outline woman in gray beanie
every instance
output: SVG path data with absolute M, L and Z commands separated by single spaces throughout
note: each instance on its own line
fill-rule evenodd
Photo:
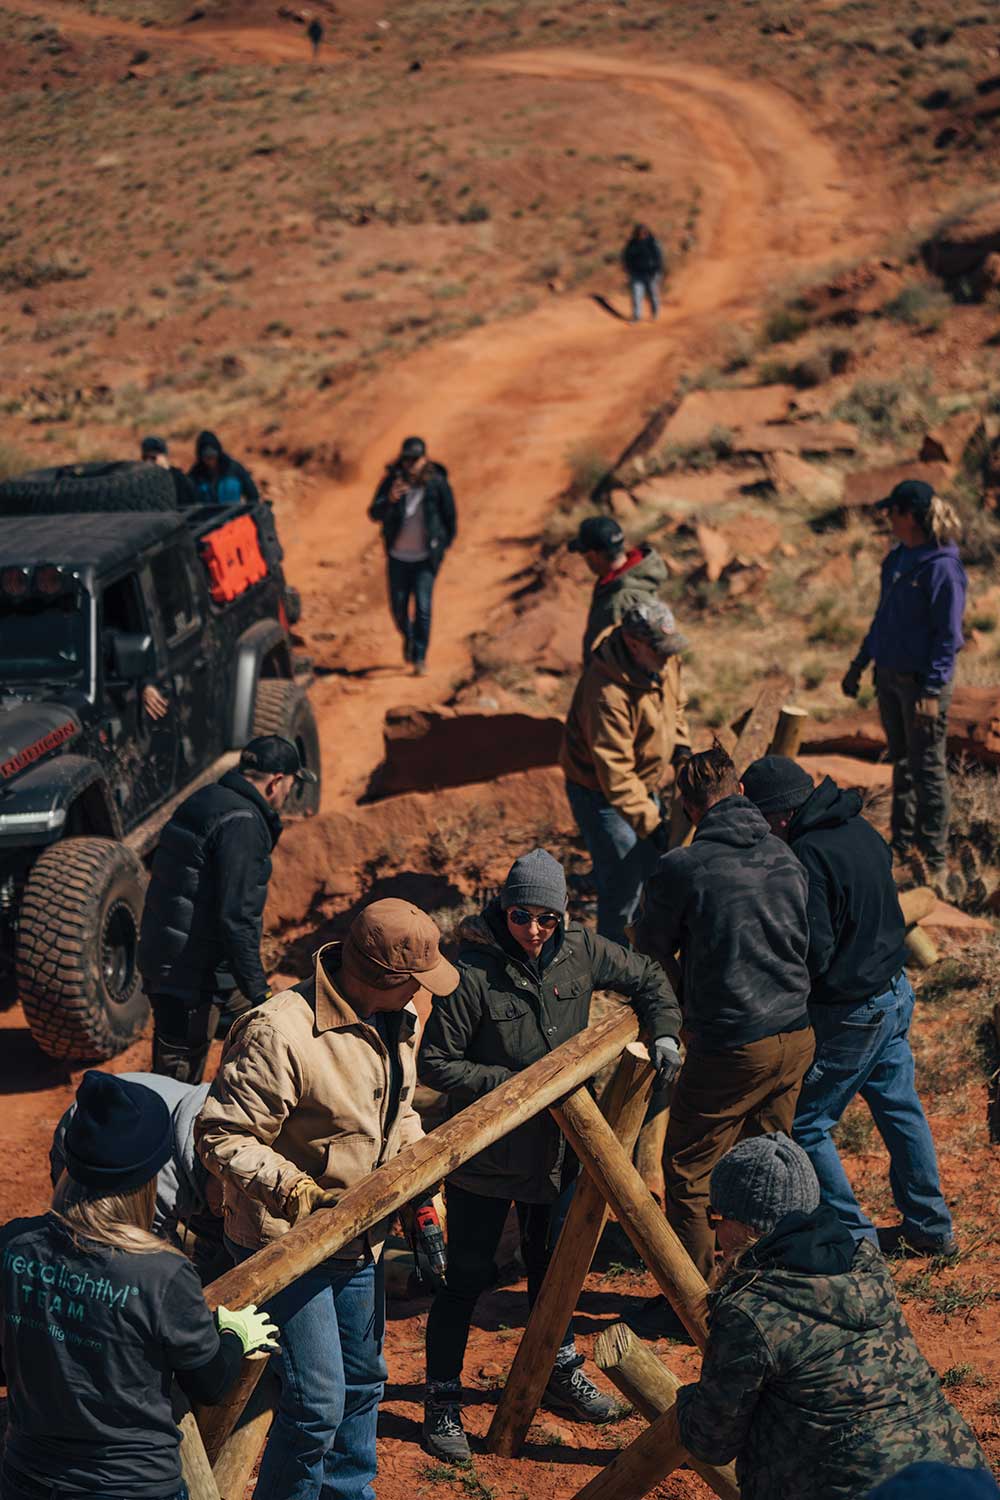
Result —
M 667 978 L 657 962 L 601 938 L 566 918 L 567 891 L 563 866 L 544 849 L 537 848 L 516 860 L 499 895 L 462 928 L 459 988 L 446 1000 L 436 1000 L 421 1043 L 420 1079 L 448 1096 L 449 1113 L 455 1114 L 587 1027 L 593 990 L 612 990 L 630 1002 L 651 1042 L 651 1053 L 664 1083 L 679 1069 L 679 1009 Z M 427 1324 L 428 1391 L 423 1430 L 424 1449 L 450 1462 L 470 1457 L 460 1417 L 461 1373 L 470 1326 L 477 1299 L 495 1280 L 494 1258 L 512 1202 L 517 1206 L 531 1304 L 545 1275 L 558 1222 L 552 1210 L 577 1173 L 577 1161 L 546 1110 L 457 1169 L 447 1180 L 448 1238 L 448 1284 L 436 1295 Z M 615 1405 L 583 1375 L 570 1328 L 566 1334 L 545 1394 L 546 1405 L 577 1421 L 605 1422 L 614 1415 Z
M 887 1265 L 871 1239 L 855 1240 L 830 1207 L 821 1204 L 819 1184 L 806 1152 L 781 1132 L 740 1141 L 715 1167 L 711 1180 L 712 1213 L 726 1264 L 720 1284 L 710 1298 L 709 1336 L 699 1381 L 678 1391 L 677 1412 L 681 1441 L 697 1459 L 718 1465 L 735 1459 L 742 1500 L 852 1500 L 914 1461 L 927 1460 L 988 1472 L 988 1462 L 969 1426 L 944 1398 L 939 1379 L 920 1352 L 904 1318 Z

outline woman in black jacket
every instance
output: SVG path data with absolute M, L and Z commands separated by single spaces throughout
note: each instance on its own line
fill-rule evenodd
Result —
M 2 1472 L 3 1500 L 38 1500 L 62 1494 L 106 1500 L 187 1500 L 180 1464 L 180 1435 L 171 1410 L 171 1385 L 174 1377 L 189 1400 L 216 1403 L 232 1382 L 245 1352 L 273 1346 L 274 1325 L 253 1306 L 210 1314 L 192 1263 L 151 1234 L 157 1173 L 173 1152 L 173 1129 L 165 1101 L 145 1087 L 95 1070 L 85 1074 L 64 1142 L 66 1165 L 47 1215 L 10 1221 L 0 1232 L 0 1343 L 8 1396 L 8 1425 Z
M 499 898 L 463 928 L 459 990 L 434 1006 L 421 1046 L 420 1071 L 423 1081 L 448 1095 L 450 1113 L 455 1114 L 587 1027 L 593 990 L 610 988 L 631 1002 L 648 1036 L 662 1083 L 679 1071 L 679 1009 L 666 976 L 656 962 L 601 938 L 581 926 L 566 923 L 566 883 L 563 868 L 546 850 L 536 849 L 514 862 Z M 518 1210 L 530 1305 L 541 1286 L 559 1225 L 556 1204 L 576 1176 L 577 1162 L 546 1110 L 458 1168 L 447 1180 L 448 1276 L 431 1309 L 427 1329 L 428 1392 L 423 1431 L 425 1449 L 452 1462 L 470 1456 L 459 1414 L 462 1364 L 475 1303 L 495 1278 L 494 1258 L 512 1201 Z M 616 1408 L 584 1375 L 569 1328 L 545 1392 L 545 1404 L 577 1421 L 607 1422 Z

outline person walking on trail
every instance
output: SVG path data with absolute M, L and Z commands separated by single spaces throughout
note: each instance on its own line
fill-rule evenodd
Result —
M 324 29 L 322 23 L 318 18 L 314 17 L 310 21 L 307 28 L 307 36 L 312 48 L 312 56 L 314 63 L 318 60 L 320 48 L 324 34 Z
M 172 1379 L 191 1402 L 217 1403 L 234 1381 L 245 1353 L 274 1346 L 275 1327 L 253 1306 L 210 1314 L 191 1261 L 151 1233 L 158 1175 L 174 1150 L 174 1134 L 166 1102 L 146 1087 L 93 1069 L 84 1074 L 65 1136 L 65 1163 L 48 1214 L 12 1220 L 0 1230 L 0 1381 L 7 1384 L 7 1430 L 0 1485 L 5 1500 L 39 1500 L 43 1497 L 92 1497 L 96 1500 L 188 1500 L 180 1463 L 180 1436 L 171 1405 Z
M 421 1048 L 421 1080 L 447 1095 L 450 1114 L 455 1114 L 587 1027 L 593 990 L 606 988 L 626 998 L 641 1019 L 661 1081 L 668 1083 L 679 1069 L 679 1011 L 667 978 L 657 964 L 566 920 L 567 891 L 563 867 L 545 849 L 537 848 L 514 861 L 500 894 L 463 927 L 459 963 L 461 982 L 454 995 L 434 1003 Z M 427 1321 L 427 1393 L 423 1429 L 424 1449 L 447 1462 L 466 1461 L 469 1450 L 460 1415 L 462 1365 L 475 1305 L 497 1276 L 494 1260 L 512 1201 L 517 1208 L 531 1307 L 546 1273 L 578 1163 L 547 1111 L 454 1170 L 447 1180 L 448 1270 L 446 1286 L 437 1293 Z M 611 1421 L 619 1409 L 585 1377 L 570 1327 L 566 1332 L 543 1398 L 547 1406 L 577 1422 Z
M 623 530 L 612 516 L 599 515 L 585 518 L 580 525 L 578 533 L 568 544 L 568 552 L 581 554 L 595 580 L 583 642 L 583 661 L 586 666 L 594 647 L 621 619 L 631 606 L 657 597 L 668 577 L 667 569 L 662 559 L 647 542 L 628 548 Z
M 403 639 L 405 662 L 412 664 L 414 675 L 424 675 L 431 628 L 433 586 L 444 555 L 455 539 L 457 527 L 455 502 L 445 467 L 429 460 L 424 439 L 411 436 L 404 441 L 397 459 L 388 465 L 369 508 L 369 518 L 380 524 L 387 556 L 389 598 L 393 619 Z
M 629 282 L 631 298 L 631 322 L 640 322 L 644 300 L 648 297 L 651 317 L 657 319 L 660 308 L 660 285 L 665 269 L 664 256 L 659 242 L 649 227 L 643 224 L 637 224 L 625 245 L 622 255 L 622 263 Z
M 598 933 L 607 940 L 622 944 L 637 906 L 643 882 L 667 844 L 669 836 L 660 794 L 675 768 L 691 753 L 680 654 L 687 647 L 668 606 L 657 600 L 630 605 L 619 624 L 597 644 L 577 684 L 565 728 L 560 754 L 570 806 L 592 860 L 598 896 Z
M 140 929 L 138 965 L 154 1014 L 153 1071 L 190 1083 L 200 1082 L 221 1011 L 236 1014 L 261 1002 L 270 992 L 260 953 L 263 914 L 271 872 L 271 853 L 282 831 L 280 812 L 296 780 L 316 781 L 315 773 L 303 767 L 294 744 L 273 734 L 252 739 L 241 753 L 238 769 L 192 794 L 176 809 L 163 830 L 154 858 Z
M 345 941 L 320 947 L 311 978 L 277 995 L 235 1023 L 221 1066 L 195 1130 L 197 1147 L 205 1164 L 223 1182 L 227 1239 L 237 1261 L 245 1260 L 320 1207 L 336 1204 L 342 1194 L 423 1135 L 414 1104 L 418 1018 L 412 999 L 421 988 L 444 997 L 459 985 L 459 973 L 440 955 L 438 928 L 426 914 L 406 901 L 386 899 L 371 903 L 354 918 Z M 382 1248 L 392 1221 L 385 1219 L 276 1294 L 266 1306 L 280 1329 L 281 1352 L 276 1361 L 281 1388 L 276 1417 L 261 1464 L 254 1500 L 374 1500 L 377 1413 L 387 1372 L 383 1358 L 384 1308 Z
M 814 1043 L 807 1007 L 809 995 L 807 893 L 806 871 L 787 845 L 772 834 L 762 814 L 743 794 L 731 757 L 718 745 L 690 758 L 678 771 L 677 789 L 695 832 L 692 844 L 664 855 L 646 886 L 634 937 L 637 948 L 655 957 L 671 974 L 678 949 L 686 1057 L 672 1096 L 664 1153 L 667 1218 L 699 1271 L 709 1281 L 714 1268 L 716 1236 L 707 1216 L 709 1179 L 716 1163 L 743 1134 L 791 1129 L 801 1082 L 813 1057 Z M 638 1331 L 682 1334 L 682 1326 L 656 1298 L 634 1323 Z
M 808 880 L 810 1015 L 816 1038 L 816 1054 L 799 1096 L 792 1135 L 810 1156 L 824 1198 L 856 1238 L 876 1238 L 876 1229 L 856 1200 L 831 1135 L 850 1101 L 860 1093 L 889 1152 L 891 1189 L 903 1223 L 877 1235 L 884 1251 L 904 1245 L 927 1255 L 955 1253 L 951 1216 L 941 1192 L 934 1142 L 914 1083 L 914 1060 L 908 1037 L 916 999 L 904 969 L 905 926 L 886 842 L 861 814 L 861 799 L 856 790 L 842 790 L 827 776 L 815 789 L 811 777 L 791 759 L 770 754 L 751 765 L 744 776 L 744 792 L 805 867 Z
M 259 500 L 259 491 L 247 469 L 224 450 L 220 441 L 214 433 L 206 430 L 199 434 L 196 441 L 196 460 L 187 475 L 194 487 L 200 505 L 238 505 L 245 502 L 254 503 Z
M 922 481 L 908 480 L 900 483 L 875 508 L 888 514 L 896 544 L 882 563 L 880 601 L 866 638 L 841 682 L 845 696 L 856 698 L 865 668 L 874 661 L 878 705 L 893 768 L 891 838 L 894 855 L 904 859 L 915 847 L 924 857 L 932 883 L 940 886 L 945 871 L 950 809 L 950 792 L 946 760 L 947 717 L 954 686 L 956 658 L 963 645 L 962 623 L 967 583 L 956 542 L 961 530 L 957 513 Z
M 808 1155 L 782 1132 L 740 1141 L 714 1168 L 711 1179 L 711 1206 L 725 1260 L 724 1276 L 710 1300 L 708 1340 L 698 1381 L 677 1390 L 676 1410 L 680 1441 L 692 1457 L 717 1466 L 735 1459 L 741 1500 L 855 1500 L 914 1461 L 929 1460 L 989 1475 L 989 1464 L 970 1427 L 945 1398 L 938 1375 L 923 1357 L 903 1314 L 889 1268 L 869 1238 L 855 1239 L 822 1198 Z M 932 1492 L 943 1499 L 951 1492 L 944 1487 Z

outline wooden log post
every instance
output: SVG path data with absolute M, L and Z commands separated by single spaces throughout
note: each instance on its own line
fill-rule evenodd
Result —
M 901 892 L 898 896 L 899 903 L 907 928 L 917 925 L 930 915 L 938 903 L 937 893 L 930 886 L 920 886 Z
M 673 1408 L 681 1380 L 624 1324 L 618 1323 L 602 1331 L 594 1345 L 594 1363 L 649 1422 Z M 719 1467 L 702 1463 L 681 1449 L 676 1464 L 688 1463 L 723 1500 L 740 1500 L 734 1465 Z
M 938 899 L 936 893 L 929 887 L 923 886 L 900 893 L 899 902 L 907 928 L 904 944 L 908 959 L 922 969 L 929 969 L 939 961 L 939 952 L 932 938 L 918 925 L 933 911 Z
M 926 970 L 931 968 L 939 961 L 940 953 L 934 941 L 924 929 L 918 925 L 908 931 L 904 940 L 904 946 L 908 959 L 922 969 Z
M 579 1297 L 607 1219 L 608 1205 L 593 1180 L 588 1177 L 579 1182 L 551 1261 L 510 1370 L 486 1439 L 487 1451 L 509 1457 L 518 1455 L 549 1378 L 556 1354 Z M 646 1048 L 635 1042 L 626 1048 L 601 1100 L 601 1111 L 624 1151 L 631 1156 L 644 1116 L 654 1074 Z
M 671 1407 L 616 1456 L 612 1462 L 574 1495 L 573 1500 L 639 1500 L 682 1463 L 690 1460 L 681 1442 L 675 1407 Z
M 635 1164 L 641 1178 L 649 1191 L 662 1207 L 665 1202 L 665 1186 L 663 1160 L 667 1127 L 669 1120 L 669 1092 L 665 1090 L 653 1092 L 646 1120 L 641 1129 L 635 1151 Z
M 766 678 L 757 699 L 741 727 L 732 755 L 737 774 L 742 777 L 748 766 L 766 753 L 773 740 L 783 703 L 793 687 L 792 678 L 785 674 Z
M 212 1406 L 196 1403 L 193 1409 L 210 1463 L 214 1466 L 223 1446 L 236 1424 L 270 1357 L 266 1351 L 256 1351 L 244 1357 L 237 1378 L 220 1403 Z
M 224 1443 L 212 1469 L 221 1500 L 243 1500 L 255 1466 L 265 1444 L 274 1416 L 278 1395 L 278 1382 L 270 1372 L 260 1380 L 245 1409 L 238 1424 Z
M 786 704 L 780 710 L 777 723 L 768 753 L 782 756 L 793 757 L 797 755 L 802 741 L 806 721 L 809 716 L 807 710 Z
M 551 1110 L 588 1173 L 592 1177 L 659 1286 L 700 1349 L 704 1349 L 707 1338 L 706 1303 L 708 1287 L 681 1244 L 593 1100 L 583 1091 L 578 1091 Z
M 185 1396 L 175 1383 L 172 1393 L 172 1404 L 173 1416 L 181 1435 L 180 1448 L 180 1458 L 182 1477 L 187 1487 L 190 1500 L 220 1500 L 219 1492 L 197 1423 Z

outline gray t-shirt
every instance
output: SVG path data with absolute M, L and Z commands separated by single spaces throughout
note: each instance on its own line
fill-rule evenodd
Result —
M 398 561 L 417 562 L 426 560 L 429 556 L 428 536 L 424 506 L 425 486 L 417 485 L 408 489 L 399 503 L 403 508 L 403 519 L 394 542 L 390 550 L 390 556 Z

